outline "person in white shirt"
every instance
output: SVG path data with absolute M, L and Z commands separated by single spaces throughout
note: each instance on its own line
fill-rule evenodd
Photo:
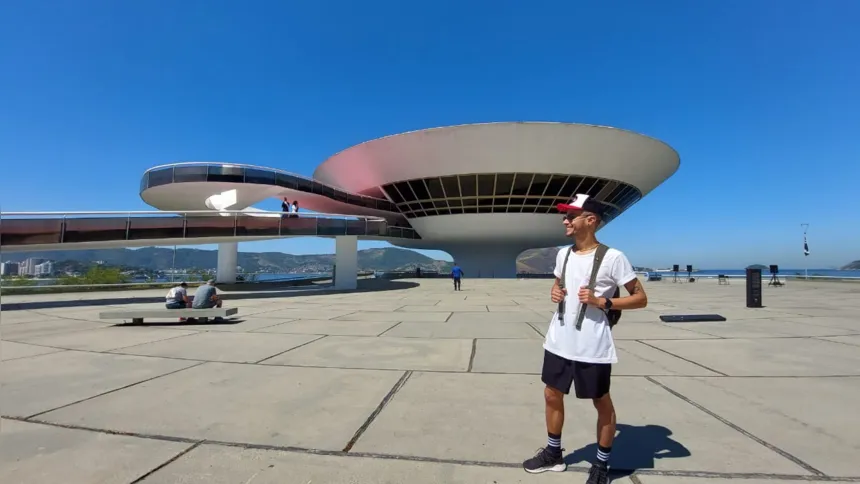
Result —
M 192 306 L 191 305 L 187 293 L 187 283 L 183 282 L 179 285 L 170 289 L 165 298 L 165 305 L 167 309 L 180 309 Z
M 564 419 L 564 397 L 573 386 L 576 398 L 592 400 L 598 415 L 597 427 L 598 439 L 597 461 L 591 468 L 587 484 L 606 484 L 608 480 L 608 462 L 616 429 L 616 416 L 610 393 L 611 365 L 617 362 L 616 351 L 607 314 L 608 310 L 630 310 L 647 306 L 647 296 L 629 261 L 621 251 L 609 248 L 600 263 L 593 290 L 588 289 L 596 252 L 601 245 L 594 235 L 608 206 L 584 194 L 577 194 L 569 204 L 558 204 L 558 209 L 566 214 L 563 219 L 566 236 L 573 239 L 574 244 L 559 251 L 554 272 L 556 278 L 551 291 L 551 300 L 560 306 L 550 323 L 545 339 L 542 381 L 545 385 L 546 422 L 548 435 L 548 445 L 523 463 L 524 470 L 531 473 L 566 470 L 561 447 L 561 436 Z M 616 297 L 616 290 L 623 285 L 630 296 Z M 580 321 L 579 316 L 581 308 L 586 308 Z

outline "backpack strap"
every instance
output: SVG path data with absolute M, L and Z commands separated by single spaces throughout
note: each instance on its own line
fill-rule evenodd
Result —
M 560 289 L 565 289 L 565 282 L 567 266 L 570 254 L 574 251 L 574 246 L 572 245 L 565 255 L 564 261 L 561 270 L 561 276 L 559 279 L 559 284 Z M 564 326 L 565 299 L 561 299 L 563 300 L 558 303 L 558 317 L 560 325 Z
M 600 244 L 595 251 L 592 270 L 587 288 L 593 291 L 596 285 L 596 280 L 599 269 L 604 257 L 608 250 L 608 245 Z M 576 330 L 581 330 L 581 328 L 587 306 L 587 305 L 583 303 L 578 314 L 576 325 Z

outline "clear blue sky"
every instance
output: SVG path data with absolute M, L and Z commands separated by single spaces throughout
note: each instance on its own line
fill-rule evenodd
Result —
M 411 2 L 161 0 L 134 2 L 64 0 L 5 2 L 0 20 L 0 163 L 4 182 L 0 197 L 3 210 L 142 210 L 148 208 L 137 195 L 140 176 L 148 167 L 173 161 L 219 160 L 272 166 L 307 175 L 327 156 L 361 141 L 408 130 L 470 122 L 536 120 L 595 123 L 626 128 L 662 139 L 677 149 L 683 159 L 680 172 L 604 230 L 601 239 L 627 252 L 634 264 L 664 266 L 675 263 L 715 268 L 742 267 L 750 263 L 778 263 L 785 267 L 803 267 L 801 222 L 811 222 L 809 267 L 837 266 L 860 258 L 858 185 L 860 152 L 860 0 L 711 0 L 565 2 L 461 1 Z M 298 239 L 241 245 L 243 251 L 331 252 L 331 240 Z

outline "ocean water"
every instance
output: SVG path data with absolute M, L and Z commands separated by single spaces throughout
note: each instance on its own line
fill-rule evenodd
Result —
M 817 276 L 847 278 L 860 278 L 860 270 L 810 269 L 808 271 L 808 276 Z M 692 274 L 697 277 L 715 277 L 720 274 L 736 277 L 742 277 L 746 275 L 745 269 L 697 269 Z M 778 274 L 781 277 L 792 277 L 803 276 L 807 273 L 805 269 L 786 269 L 780 268 Z M 762 277 L 770 277 L 770 273 L 768 269 L 762 269 Z M 660 272 L 665 277 L 674 277 L 674 272 Z M 678 271 L 679 277 L 688 275 L 686 271 Z

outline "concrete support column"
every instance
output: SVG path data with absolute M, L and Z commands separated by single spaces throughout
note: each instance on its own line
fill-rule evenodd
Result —
M 442 250 L 448 252 L 463 270 L 465 278 L 516 278 L 516 257 L 526 249 L 520 245 L 515 246 L 488 244 L 459 244 L 442 246 Z
M 238 251 L 238 243 L 233 242 L 227 243 L 220 243 L 218 247 L 216 278 L 216 282 L 221 283 L 235 283 L 237 279 Z
M 358 240 L 356 236 L 338 236 L 336 239 L 335 269 L 334 280 L 334 288 L 338 290 L 351 290 L 357 288 L 357 242 Z

